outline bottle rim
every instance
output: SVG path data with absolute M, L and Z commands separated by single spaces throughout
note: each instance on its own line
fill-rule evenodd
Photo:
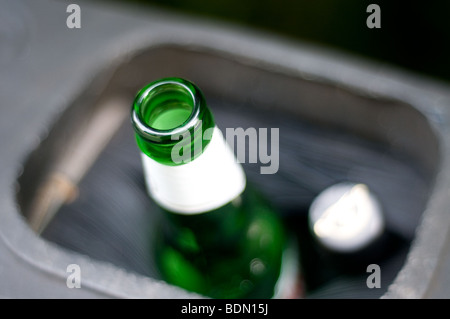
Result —
M 166 78 L 152 82 L 139 91 L 134 101 L 131 113 L 131 118 L 133 126 L 136 132 L 142 137 L 153 142 L 164 142 L 172 139 L 172 136 L 178 136 L 185 133 L 190 130 L 194 129 L 199 125 L 200 121 L 199 117 L 201 105 L 201 98 L 200 93 L 193 84 L 180 78 Z M 162 86 L 177 86 L 182 89 L 183 92 L 188 94 L 191 98 L 192 105 L 192 110 L 188 118 L 181 124 L 171 129 L 158 129 L 151 126 L 144 120 L 142 113 L 143 102 L 148 100 L 150 94 Z

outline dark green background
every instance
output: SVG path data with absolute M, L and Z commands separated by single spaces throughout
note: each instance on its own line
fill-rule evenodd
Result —
M 174 11 L 242 25 L 292 38 L 370 58 L 371 59 L 384 62 L 425 75 L 450 82 L 450 1 L 446 0 L 417 1 L 393 0 L 228 0 L 109 0 L 144 6 L 153 6 Z M 365 12 L 370 3 L 378 4 L 381 9 L 381 29 L 369 29 L 366 25 L 366 20 L 370 13 Z

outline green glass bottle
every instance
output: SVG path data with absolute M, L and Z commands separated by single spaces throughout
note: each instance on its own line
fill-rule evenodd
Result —
M 244 171 L 227 145 L 220 130 L 216 127 L 213 116 L 200 90 L 191 82 L 178 78 L 165 78 L 149 84 L 138 93 L 133 104 L 131 115 L 138 145 L 141 151 L 143 166 L 149 194 L 161 208 L 164 217 L 159 228 L 160 233 L 157 237 L 155 251 L 156 263 L 164 279 L 169 283 L 212 298 L 262 298 L 283 297 L 295 290 L 294 286 L 295 261 L 291 254 L 288 266 L 286 261 L 287 251 L 287 238 L 282 224 L 277 215 L 263 198 L 251 187 L 247 185 Z M 291 278 L 286 279 L 282 273 L 290 273 Z

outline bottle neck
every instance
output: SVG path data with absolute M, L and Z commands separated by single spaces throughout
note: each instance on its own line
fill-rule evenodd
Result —
M 131 112 L 132 123 L 136 133 L 137 144 L 143 153 L 157 162 L 162 164 L 171 166 L 182 165 L 191 161 L 198 157 L 209 143 L 210 139 L 206 138 L 215 125 L 213 116 L 206 104 L 203 94 L 193 83 L 177 78 L 165 78 L 151 83 L 140 90 L 135 99 Z
M 243 169 L 236 160 L 232 151 L 226 143 L 220 130 L 216 127 L 211 113 L 205 102 L 203 95 L 197 87 L 191 83 L 181 79 L 169 78 L 152 83 L 141 90 L 137 96 L 132 111 L 132 119 L 136 134 L 137 142 L 142 152 L 142 159 L 148 192 L 157 203 L 168 211 L 181 214 L 197 214 L 214 210 L 228 203 L 241 194 L 245 188 L 246 181 Z
M 152 198 L 162 207 L 173 212 L 183 214 L 196 214 L 214 210 L 230 202 L 242 193 L 245 188 L 246 180 L 243 169 L 237 162 L 233 153 L 226 143 L 219 129 L 215 128 L 210 142 L 204 152 L 191 162 L 182 165 L 172 166 L 162 164 L 142 153 L 142 159 L 147 188 Z

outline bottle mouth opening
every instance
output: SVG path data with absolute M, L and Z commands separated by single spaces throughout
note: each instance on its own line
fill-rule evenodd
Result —
M 132 110 L 132 123 L 137 133 L 143 137 L 152 141 L 159 142 L 170 139 L 174 136 L 182 134 L 195 127 L 199 121 L 200 105 L 200 99 L 197 91 L 193 85 L 188 82 L 178 78 L 168 78 L 157 81 L 151 83 L 142 89 L 135 98 Z

